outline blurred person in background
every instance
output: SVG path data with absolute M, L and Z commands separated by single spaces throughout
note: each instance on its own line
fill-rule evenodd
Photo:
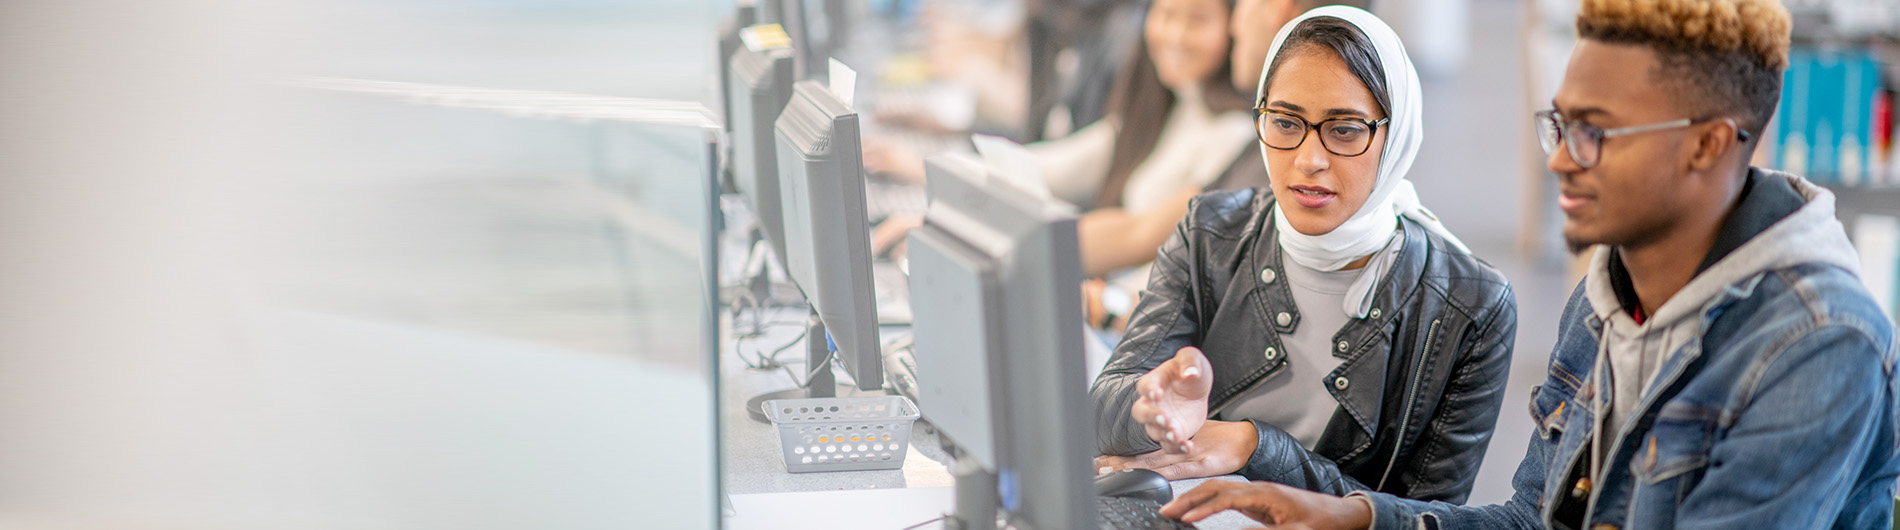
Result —
M 1085 271 L 1091 278 L 1111 277 L 1117 293 L 1136 293 L 1146 282 L 1146 264 L 1186 210 L 1187 200 L 1223 178 L 1232 164 L 1255 140 L 1247 100 L 1231 83 L 1230 35 L 1231 0 L 1154 0 L 1144 21 L 1140 44 L 1145 53 L 1133 54 L 1109 94 L 1107 117 L 1062 139 L 1028 145 L 1037 157 L 1044 181 L 1054 196 L 1083 207 L 1088 212 L 1077 222 Z M 894 244 L 915 221 L 896 219 L 886 222 L 873 237 L 880 246 Z M 905 160 L 901 169 L 866 157 L 867 171 L 904 171 L 921 173 L 921 159 Z M 1099 325 L 1121 319 L 1104 316 Z M 1101 293 L 1103 284 L 1097 283 L 1092 292 Z M 1117 297 L 1132 302 L 1132 297 L 1124 294 Z
M 1505 504 L 1476 507 L 1410 500 L 1360 489 L 1340 498 L 1266 482 L 1205 484 L 1163 506 L 1167 516 L 1195 521 L 1231 508 L 1264 523 L 1313 529 L 1416 528 L 1890 528 L 1900 466 L 1900 404 L 1892 326 L 1859 279 L 1859 260 L 1834 212 L 1834 194 L 1798 176 L 1749 166 L 1781 95 L 1792 26 L 1788 10 L 1773 0 L 1585 1 L 1575 22 L 1580 38 L 1550 106 L 1535 116 L 1536 130 L 1559 188 L 1564 238 L 1575 253 L 1594 248 L 1587 274 L 1566 303 L 1546 379 L 1533 392 L 1529 412 L 1536 428 L 1511 484 L 1516 492 Z

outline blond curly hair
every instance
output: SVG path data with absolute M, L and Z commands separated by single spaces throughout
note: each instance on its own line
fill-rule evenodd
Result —
M 1780 97 L 1781 73 L 1788 65 L 1791 19 L 1785 7 L 1778 0 L 1584 0 L 1575 25 L 1581 38 L 1610 43 L 1648 47 L 1657 53 L 1660 66 L 1653 79 L 1673 81 L 1685 105 L 1702 113 L 1727 115 L 1743 121 L 1743 128 L 1759 136 Z

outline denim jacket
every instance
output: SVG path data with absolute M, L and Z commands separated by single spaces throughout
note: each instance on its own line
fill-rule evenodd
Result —
M 1602 293 L 1607 252 L 1600 250 L 1589 274 L 1567 303 L 1545 381 L 1534 390 L 1530 411 L 1537 430 L 1513 479 L 1515 495 L 1504 505 L 1468 507 L 1355 491 L 1372 502 L 1376 529 L 1459 528 L 1889 528 L 1900 461 L 1897 457 L 1895 349 L 1891 324 L 1858 281 L 1857 260 L 1833 212 L 1833 195 L 1796 177 L 1753 169 L 1750 178 L 1761 184 L 1781 179 L 1801 195 L 1806 205 L 1759 233 L 1699 275 L 1656 312 L 1661 319 L 1673 304 L 1687 315 L 1679 322 L 1695 333 L 1670 351 L 1621 426 L 1598 426 L 1599 388 L 1595 370 L 1606 323 Z M 1595 477 L 1590 473 L 1593 438 L 1610 448 Z

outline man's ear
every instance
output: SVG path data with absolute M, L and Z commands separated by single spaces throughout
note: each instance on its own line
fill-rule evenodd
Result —
M 1720 165 L 1725 157 L 1729 156 L 1737 146 L 1740 133 L 1739 124 L 1732 118 L 1721 118 L 1706 123 L 1696 128 L 1688 147 L 1691 151 L 1688 166 L 1691 171 L 1708 171 Z

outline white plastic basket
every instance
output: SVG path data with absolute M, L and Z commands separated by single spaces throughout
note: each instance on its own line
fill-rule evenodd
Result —
M 921 415 L 914 404 L 904 396 L 874 396 L 771 400 L 763 404 L 766 414 L 778 429 L 787 471 L 792 473 L 897 469 L 903 465 L 913 422 Z

